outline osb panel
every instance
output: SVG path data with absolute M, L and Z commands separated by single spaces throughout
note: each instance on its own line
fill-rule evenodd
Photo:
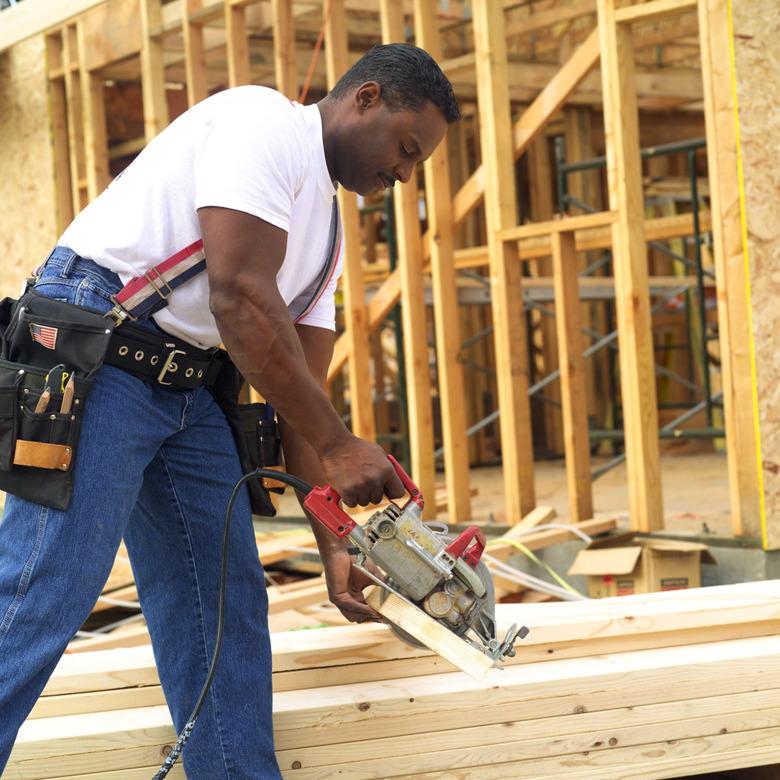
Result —
M 780 360 L 780 240 L 780 213 L 777 208 L 780 189 L 780 103 L 776 100 L 780 90 L 780 52 L 776 46 L 780 30 L 780 6 L 776 0 L 733 0 L 733 16 L 742 155 L 744 172 L 753 321 L 756 353 L 758 394 L 767 516 L 772 534 L 772 546 L 780 546 Z
M 0 56 L 0 205 L 0 297 L 17 294 L 22 280 L 33 268 L 43 260 L 57 238 L 53 169 L 43 35 L 16 45 Z

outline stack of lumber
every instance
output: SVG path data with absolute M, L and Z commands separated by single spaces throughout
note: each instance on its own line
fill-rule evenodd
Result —
M 518 620 L 532 629 L 505 670 L 493 670 L 479 683 L 428 652 L 404 646 L 382 625 L 361 625 L 273 635 L 275 729 L 280 767 L 288 780 L 343 777 L 352 780 L 387 777 L 498 780 L 502 778 L 660 778 L 780 762 L 780 580 L 587 602 L 497 606 L 500 629 Z M 148 646 L 66 656 L 62 660 L 30 719 L 23 725 L 4 778 L 8 780 L 99 780 L 148 778 L 175 738 Z

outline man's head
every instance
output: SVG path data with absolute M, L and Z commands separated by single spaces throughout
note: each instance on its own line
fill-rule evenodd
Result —
M 408 181 L 417 162 L 427 159 L 443 138 L 448 124 L 461 117 L 450 83 L 434 60 L 422 49 L 406 44 L 389 44 L 374 47 L 347 71 L 320 105 L 323 115 L 326 158 L 331 175 L 347 189 L 365 195 L 393 185 L 396 180 Z

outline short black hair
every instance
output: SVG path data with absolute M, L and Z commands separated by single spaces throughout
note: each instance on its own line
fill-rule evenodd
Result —
M 365 82 L 374 81 L 380 85 L 382 98 L 390 110 L 410 109 L 419 112 L 428 101 L 437 106 L 449 124 L 457 121 L 461 115 L 451 84 L 436 62 L 425 50 L 409 44 L 393 43 L 374 46 L 343 75 L 329 93 L 333 98 L 339 99 Z

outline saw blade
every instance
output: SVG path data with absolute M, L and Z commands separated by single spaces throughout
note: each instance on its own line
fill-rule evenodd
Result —
M 487 566 L 483 561 L 479 561 L 474 569 L 485 586 L 485 595 L 480 599 L 483 613 L 487 612 L 494 624 L 495 606 L 495 591 L 492 576 Z M 394 624 L 388 623 L 391 632 L 404 643 L 417 648 L 428 649 L 425 645 Z M 394 592 L 399 592 L 399 587 L 389 578 L 386 582 Z M 383 590 L 383 601 L 387 596 L 388 590 Z M 469 626 L 464 626 L 465 634 Z M 422 609 L 422 605 L 415 605 Z

